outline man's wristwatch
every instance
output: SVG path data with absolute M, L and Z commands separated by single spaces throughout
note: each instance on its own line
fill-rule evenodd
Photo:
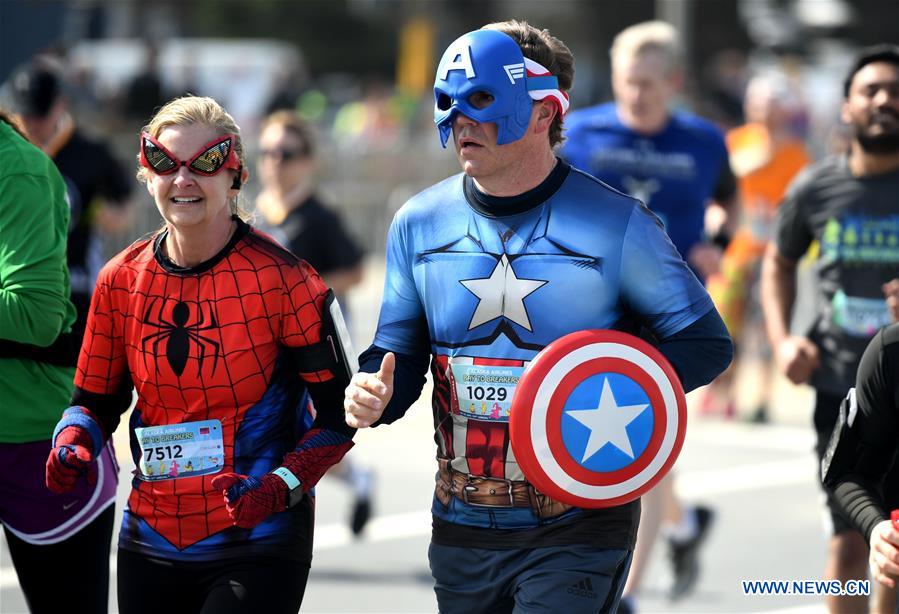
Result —
M 285 482 L 288 487 L 288 491 L 287 508 L 291 508 L 298 504 L 303 498 L 304 494 L 301 481 L 290 471 L 284 467 L 279 467 L 271 472 Z

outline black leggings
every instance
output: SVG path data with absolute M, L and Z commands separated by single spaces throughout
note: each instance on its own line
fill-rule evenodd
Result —
M 242 557 L 209 562 L 184 562 L 153 558 L 120 548 L 118 552 L 118 601 L 121 614 L 240 614 L 294 614 L 300 610 L 310 568 L 309 562 L 302 563 L 294 560 L 266 557 Z
M 58 614 L 72 610 L 73 604 L 77 603 L 76 611 L 88 614 L 105 614 L 108 610 L 110 546 L 115 514 L 115 505 L 111 505 L 79 532 L 59 543 L 47 545 L 34 545 L 23 541 L 4 527 L 4 531 L 12 558 L 25 599 L 32 614 Z

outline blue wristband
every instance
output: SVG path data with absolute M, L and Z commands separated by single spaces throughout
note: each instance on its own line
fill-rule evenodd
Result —
M 294 474 L 284 467 L 279 467 L 270 472 L 283 480 L 291 491 L 301 487 L 301 482 Z
M 92 452 L 96 458 L 101 453 L 105 440 L 102 430 L 97 422 L 87 414 L 84 411 L 80 406 L 74 406 L 66 409 L 63 414 L 61 419 L 55 427 L 52 437 L 52 443 L 54 448 L 56 445 L 56 439 L 59 433 L 66 428 L 72 426 L 76 426 L 82 428 L 87 431 L 91 438 L 93 446 Z

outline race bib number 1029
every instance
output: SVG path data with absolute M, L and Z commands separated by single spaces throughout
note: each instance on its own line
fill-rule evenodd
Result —
M 487 421 L 508 422 L 513 394 L 525 367 L 501 366 L 486 366 L 466 364 L 452 364 L 452 373 L 459 413 L 467 417 Z

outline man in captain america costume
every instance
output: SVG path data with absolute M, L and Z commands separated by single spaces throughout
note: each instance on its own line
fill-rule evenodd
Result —
M 439 609 L 442 613 L 557 610 L 568 612 L 615 611 L 627 573 L 639 518 L 639 501 L 598 510 L 573 508 L 537 492 L 526 480 L 509 446 L 509 402 L 522 369 L 544 346 L 569 333 L 584 329 L 646 330 L 673 365 L 688 390 L 711 380 L 727 366 L 733 350 L 728 335 L 706 292 L 678 254 L 655 217 L 639 203 L 554 157 L 573 76 L 573 57 L 563 42 L 523 22 L 495 23 L 456 39 L 442 56 L 435 82 L 435 120 L 442 145 L 452 138 L 463 172 L 413 197 L 395 216 L 387 240 L 387 273 L 379 323 L 373 345 L 361 355 L 359 372 L 346 390 L 346 423 L 357 428 L 390 423 L 401 417 L 420 394 L 429 365 L 435 383 L 433 406 L 439 470 L 433 503 L 433 534 L 429 555 Z

